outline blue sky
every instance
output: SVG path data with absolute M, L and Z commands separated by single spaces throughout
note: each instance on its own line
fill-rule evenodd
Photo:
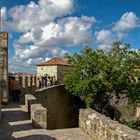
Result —
M 90 47 L 103 49 L 105 50 L 110 48 L 113 41 L 119 40 L 123 43 L 129 43 L 132 48 L 136 49 L 140 48 L 140 0 L 36 0 L 32 1 L 28 0 L 20 1 L 22 0 L 1 0 L 0 4 L 2 16 L 2 30 L 9 32 L 9 72 L 35 72 L 35 64 L 49 59 L 53 57 L 63 57 L 64 53 L 67 52 L 71 53 L 78 52 L 86 45 L 89 45 Z

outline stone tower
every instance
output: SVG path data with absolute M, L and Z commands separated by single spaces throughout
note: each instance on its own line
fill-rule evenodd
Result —
M 4 32 L 0 32 L 0 111 L 1 109 L 1 102 L 7 103 L 8 101 L 8 33 Z M 1 116 L 1 112 L 0 114 Z

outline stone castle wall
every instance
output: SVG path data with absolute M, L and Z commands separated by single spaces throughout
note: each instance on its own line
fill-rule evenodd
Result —
M 138 104 L 135 110 L 135 116 L 139 121 L 140 119 L 140 104 Z
M 8 101 L 8 75 L 7 77 L 8 71 L 8 33 L 4 32 L 0 32 L 0 109 L 1 107 L 1 102 L 7 103 Z M 1 117 L 1 112 L 0 115 Z
M 36 75 L 24 74 L 16 74 L 14 75 L 17 81 L 19 81 L 21 89 L 21 96 L 25 97 L 23 96 L 26 94 L 30 94 L 28 93 L 34 94 L 36 89 L 37 89 L 37 79 Z
M 63 83 L 64 75 L 64 73 L 70 69 L 70 66 L 65 66 L 61 65 L 63 66 L 58 66 L 57 69 L 57 78 L 58 76 L 57 80 L 60 82 L 58 83 Z
M 73 96 L 66 91 L 64 87 L 64 85 L 55 85 L 57 86 L 48 87 L 48 88 L 36 91 L 35 96 L 37 100 L 43 107 L 47 108 L 47 129 L 57 129 L 64 128 L 77 127 L 78 125 L 78 120 L 80 104 L 81 104 L 80 99 L 77 97 Z
M 79 110 L 80 106 L 81 108 L 81 103 L 79 107 L 79 100 L 72 96 L 65 90 L 64 85 L 59 85 L 55 86 L 49 87 L 45 89 L 37 90 L 34 96 L 30 95 L 27 94 L 25 100 L 25 105 L 29 112 L 33 123 L 37 128 L 54 129 L 66 128 L 73 127 L 78 127 L 78 123 L 81 129 L 94 139 L 97 140 L 140 140 L 140 132 L 130 128 L 127 126 L 121 124 L 116 121 L 111 120 L 110 118 L 103 115 L 91 109 L 80 109 L 80 113 Z
M 25 108 L 27 112 L 29 112 L 30 119 L 32 120 L 32 124 L 33 124 L 35 128 L 40 128 L 47 129 L 47 108 L 44 108 L 41 104 L 37 103 L 37 99 L 35 98 L 36 97 L 30 94 L 26 94 L 25 97 Z
M 91 109 L 80 109 L 79 122 L 79 127 L 94 139 L 97 140 L 140 140 L 140 132 L 130 128 L 117 122 L 118 121 L 114 121 L 95 111 Z

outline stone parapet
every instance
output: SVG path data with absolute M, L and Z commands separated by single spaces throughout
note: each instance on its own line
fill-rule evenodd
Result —
M 65 90 L 65 86 L 63 85 L 55 85 L 43 89 L 37 90 L 35 94 L 34 94 L 40 104 L 42 104 L 43 107 L 47 108 L 47 129 L 60 129 L 65 128 L 78 127 L 78 125 L 79 109 L 81 104 L 81 100 L 79 98 L 72 95 Z
M 34 99 L 32 99 L 28 100 L 28 111 L 30 115 L 31 115 L 32 110 L 31 109 L 31 105 L 38 103 L 37 102 L 36 98 Z M 30 116 L 30 117 L 31 117 L 31 116 Z
M 34 113 L 37 107 L 41 107 L 41 104 L 34 103 L 36 104 L 31 104 L 31 119 L 34 120 Z
M 140 132 L 132 129 L 126 126 L 121 124 L 116 121 L 114 121 L 107 117 L 91 109 L 80 109 L 79 120 L 79 127 L 94 139 L 97 140 L 140 140 Z
M 36 98 L 32 95 L 30 94 L 26 94 L 25 97 L 25 106 L 26 110 L 30 112 L 30 108 L 31 104 L 35 104 L 37 102 Z
M 33 95 L 29 94 L 26 94 L 25 97 L 25 107 L 27 111 L 28 111 L 33 124 L 35 127 L 36 128 L 42 128 L 47 129 L 47 109 L 41 106 L 43 105 L 39 104 L 38 104 L 36 99 Z
M 135 110 L 135 116 L 139 121 L 140 119 L 140 104 L 138 104 Z
M 36 129 L 37 128 L 42 128 L 47 129 L 47 109 L 41 106 L 39 106 L 35 108 L 34 111 L 33 116 L 34 114 L 32 121 Z
M 36 75 L 24 74 L 19 74 L 21 73 L 17 74 L 14 74 L 14 76 L 15 76 L 17 81 L 19 81 L 21 88 L 21 92 L 23 96 L 26 94 L 35 93 L 35 91 L 37 87 L 36 78 L 37 78 Z

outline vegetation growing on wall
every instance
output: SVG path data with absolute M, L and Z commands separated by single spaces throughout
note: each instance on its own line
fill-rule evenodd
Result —
M 138 82 L 136 81 L 136 77 L 138 76 L 140 71 L 136 70 L 136 66 L 140 65 L 140 50 L 133 50 L 131 49 L 129 44 L 122 45 L 120 42 L 116 42 L 112 44 L 112 48 L 111 49 L 107 51 L 99 50 L 93 50 L 92 48 L 88 47 L 84 48 L 78 55 L 78 53 L 72 54 L 74 55 L 66 54 L 69 63 L 72 64 L 72 68 L 66 73 L 64 78 L 64 82 L 66 89 L 72 93 L 72 94 L 80 96 L 80 98 L 84 100 L 88 107 L 92 107 L 100 112 L 102 112 L 104 107 L 109 101 L 112 97 L 116 96 L 118 100 L 124 95 L 129 98 L 129 101 L 134 102 L 140 102 L 140 89 L 138 86 Z

